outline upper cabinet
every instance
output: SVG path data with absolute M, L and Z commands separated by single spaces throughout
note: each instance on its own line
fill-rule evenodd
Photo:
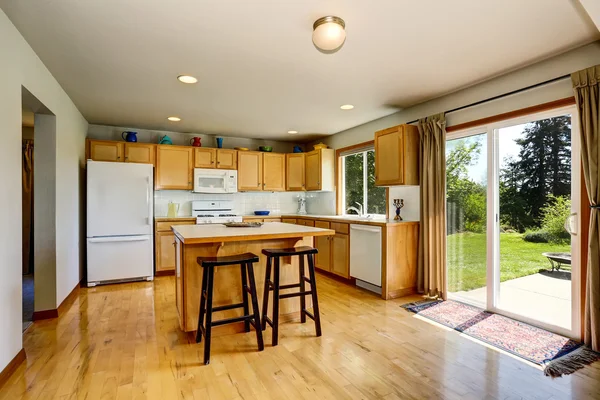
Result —
M 238 191 L 262 191 L 262 180 L 263 160 L 262 155 L 264 153 L 252 151 L 238 151 Z
M 163 145 L 158 145 L 156 153 L 156 161 L 155 189 L 159 190 L 163 189 L 192 190 L 193 186 L 194 148 L 185 146 Z
M 152 144 L 144 143 L 125 143 L 125 162 L 155 164 L 156 145 Z
M 194 147 L 194 168 L 216 168 L 216 149 L 211 148 Z
M 290 154 L 286 154 L 286 172 L 287 176 L 286 185 L 286 190 L 291 191 L 305 191 L 305 153 L 292 153 Z
M 389 128 L 375 133 L 375 184 L 379 186 L 408 185 L 419 185 L 419 168 L 418 164 L 419 154 L 419 138 L 418 127 L 411 125 L 400 125 L 395 127 Z
M 334 182 L 334 173 L 335 175 L 334 166 L 335 155 L 333 149 L 318 149 L 305 154 L 305 189 L 308 191 L 333 191 L 335 187 Z
M 89 140 L 89 158 L 95 161 L 105 161 L 120 162 L 124 161 L 123 155 L 124 151 L 124 142 L 95 140 Z
M 286 155 L 278 153 L 263 153 L 263 190 L 268 191 L 286 191 Z
M 237 151 L 228 149 L 217 149 L 216 154 L 217 168 L 222 169 L 230 169 L 234 170 L 237 169 Z

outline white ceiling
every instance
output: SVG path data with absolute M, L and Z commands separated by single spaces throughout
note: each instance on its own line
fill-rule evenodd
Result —
M 204 0 L 0 0 L 0 6 L 20 31 L 90 123 L 156 129 L 287 140 L 305 138 L 313 134 L 332 134 L 392 113 L 400 109 L 450 92 L 593 41 L 600 37 L 597 29 L 577 1 L 557 0 L 512 0 L 492 1 L 470 0 L 376 0 L 316 0 L 226 1 Z M 319 17 L 332 14 L 346 20 L 347 41 L 337 54 L 325 55 L 316 50 L 311 42 L 312 24 Z M 181 73 L 195 75 L 200 81 L 195 85 L 183 85 L 175 79 Z M 184 121 L 175 124 L 165 120 L 170 115 L 180 116 Z M 341 111 L 338 106 L 349 103 L 356 105 L 353 111 Z M 289 136 L 287 130 L 296 130 L 305 136 Z

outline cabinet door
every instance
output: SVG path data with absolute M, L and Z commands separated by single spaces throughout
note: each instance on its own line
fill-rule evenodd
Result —
M 91 140 L 89 143 L 90 149 L 89 153 L 92 160 L 97 161 L 103 161 L 122 162 L 123 160 L 124 142 L 108 141 L 99 141 Z
M 216 149 L 212 148 L 194 148 L 194 168 L 216 168 Z
M 405 184 L 404 175 L 404 126 L 399 126 L 376 132 L 375 137 L 375 169 L 376 185 L 401 185 Z
M 222 169 L 228 169 L 237 170 L 237 150 L 221 149 L 217 149 L 217 168 Z
M 335 274 L 345 278 L 349 278 L 349 236 L 342 234 L 337 234 L 332 237 L 332 244 L 331 248 L 332 254 L 332 261 L 331 272 L 335 273 Z
M 125 143 L 125 162 L 155 164 L 155 157 L 156 147 L 154 144 L 140 143 Z
M 305 154 L 305 187 L 307 191 L 314 190 L 321 190 L 321 153 L 318 149 L 314 151 Z
M 293 153 L 286 155 L 287 176 L 287 180 L 286 189 L 289 191 L 301 191 L 305 190 L 305 153 Z
M 283 223 L 296 224 L 296 219 L 286 218 L 282 218 L 281 222 Z
M 314 236 L 315 242 L 315 246 L 318 250 L 315 263 L 317 268 L 327 271 L 331 271 L 331 236 Z M 329 222 L 323 221 L 315 221 L 314 226 L 318 228 L 329 229 L 330 225 Z
M 261 152 L 239 151 L 238 154 L 238 191 L 262 191 L 262 169 L 263 167 L 262 162 L 263 160 Z
M 171 232 L 156 232 L 156 271 L 158 272 L 167 271 L 171 271 L 175 270 L 175 255 L 176 257 L 174 242 L 175 244 L 175 235 Z
M 268 191 L 285 191 L 285 167 L 286 159 L 285 154 L 271 153 L 263 153 L 263 190 Z
M 193 190 L 193 148 L 184 146 L 162 145 L 158 145 L 157 149 L 156 172 L 155 176 L 156 182 L 155 186 L 156 190 L 167 189 Z

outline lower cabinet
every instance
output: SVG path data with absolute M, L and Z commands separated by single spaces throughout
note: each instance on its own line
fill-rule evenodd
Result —
M 188 219 L 182 219 L 175 221 L 157 221 L 155 224 L 155 271 L 156 275 L 169 275 L 174 273 L 176 264 L 175 236 L 170 227 L 174 225 L 191 225 L 195 224 L 195 219 L 192 218 Z
M 350 278 L 349 271 L 349 235 L 336 233 L 331 240 L 331 272 L 345 278 Z

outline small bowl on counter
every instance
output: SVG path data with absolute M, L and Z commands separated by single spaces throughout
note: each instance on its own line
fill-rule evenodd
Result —
M 261 216 L 268 216 L 270 213 L 270 211 L 258 210 L 260 211 L 254 211 L 254 215 Z

